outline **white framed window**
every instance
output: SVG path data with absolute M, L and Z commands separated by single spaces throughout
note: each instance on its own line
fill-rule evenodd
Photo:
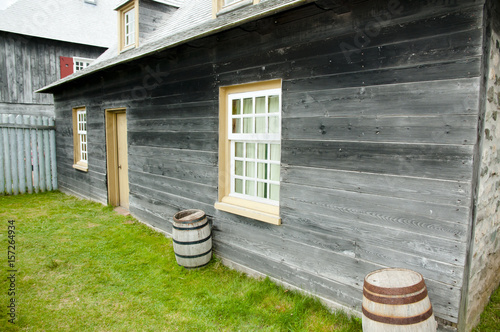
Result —
M 253 200 L 258 202 L 275 205 L 279 204 L 281 133 L 281 89 L 276 89 L 233 94 L 228 95 L 229 122 L 231 125 L 228 129 L 228 137 L 231 147 L 231 187 L 230 196 Z
M 139 22 L 138 18 L 139 12 L 139 0 L 128 0 L 120 5 L 115 9 L 118 13 L 118 30 L 119 52 L 132 48 L 138 45 L 139 41 L 138 39 L 139 35 Z
M 124 13 L 124 47 L 127 47 L 135 44 L 135 8 L 132 8 Z
M 281 80 L 272 80 L 225 87 L 220 87 L 219 105 L 219 196 L 214 208 L 227 212 L 278 225 L 282 223 L 279 214 L 280 184 L 281 143 L 281 107 L 282 103 Z
M 80 152 L 80 161 L 85 162 L 85 164 L 88 160 L 87 155 L 87 125 L 86 110 L 79 110 L 81 111 L 77 111 L 77 122 L 78 132 L 77 130 Z
M 75 72 L 81 70 L 82 70 L 90 65 L 93 60 L 94 59 L 88 59 L 84 58 L 74 57 L 73 60 L 73 72 Z
M 86 110 L 83 106 L 79 108 L 73 108 L 73 132 L 74 154 L 74 161 L 73 168 L 75 168 L 84 171 L 88 171 L 88 159 L 87 126 L 87 115 Z

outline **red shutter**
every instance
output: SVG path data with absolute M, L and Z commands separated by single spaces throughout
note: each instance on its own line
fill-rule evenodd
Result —
M 60 69 L 61 79 L 73 73 L 73 58 L 71 57 L 66 57 L 60 56 Z

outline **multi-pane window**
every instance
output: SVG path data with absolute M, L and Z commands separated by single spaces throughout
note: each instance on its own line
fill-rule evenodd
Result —
M 74 63 L 74 72 L 81 70 L 89 66 L 92 61 L 93 60 L 81 58 L 74 57 L 76 58 L 73 59 Z
M 86 110 L 81 110 L 77 111 L 77 131 L 79 147 L 80 157 L 80 161 L 83 162 L 87 163 L 88 159 L 87 144 L 87 127 Z
M 135 9 L 133 8 L 124 13 L 124 47 L 127 47 L 131 45 L 135 44 Z
M 88 171 L 88 155 L 87 132 L 87 116 L 85 107 L 79 107 L 77 108 L 73 108 L 73 137 L 74 159 L 73 168 L 83 171 Z
M 256 91 L 232 94 L 228 96 L 229 121 L 228 136 L 230 143 L 230 169 L 231 183 L 230 196 L 242 198 L 273 205 L 278 205 L 280 186 L 281 118 L 281 89 L 271 89 L 270 90 Z

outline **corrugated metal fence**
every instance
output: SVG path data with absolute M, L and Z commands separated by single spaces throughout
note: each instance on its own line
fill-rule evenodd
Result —
M 54 118 L 24 115 L 0 114 L 0 194 L 19 194 L 57 190 L 57 178 L 55 132 Z

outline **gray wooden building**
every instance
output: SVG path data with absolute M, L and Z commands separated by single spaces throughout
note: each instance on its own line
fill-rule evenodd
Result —
M 500 14 L 497 0 L 377 0 L 335 1 L 263 0 L 259 1 L 197 0 L 172 1 L 132 0 L 118 4 L 120 42 L 85 70 L 39 90 L 54 95 L 57 120 L 57 154 L 59 187 L 70 194 L 125 207 L 140 220 L 170 234 L 172 217 L 177 211 L 192 208 L 205 210 L 213 222 L 215 252 L 230 266 L 271 278 L 315 295 L 329 303 L 358 313 L 361 308 L 363 278 L 368 272 L 384 267 L 404 267 L 423 273 L 436 316 L 441 324 L 464 332 L 477 323 L 481 311 L 500 279 L 499 204 L 500 168 L 499 140 Z
M 49 94 L 36 94 L 36 90 L 56 81 L 68 74 L 83 68 L 99 56 L 112 44 L 116 41 L 116 14 L 108 1 L 101 2 L 81 0 L 64 2 L 54 0 L 44 1 L 19 0 L 0 4 L 0 114 L 17 114 L 54 116 L 53 96 Z

